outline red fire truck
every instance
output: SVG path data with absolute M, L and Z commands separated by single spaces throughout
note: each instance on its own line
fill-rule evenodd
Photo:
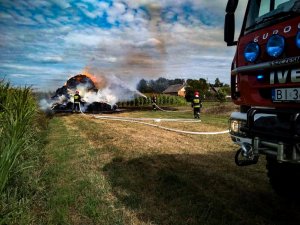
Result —
M 258 163 L 259 155 L 266 155 L 268 175 L 271 185 L 277 193 L 287 196 L 300 196 L 300 0 L 248 0 L 241 32 L 237 41 L 234 40 L 235 22 L 235 13 L 239 0 L 228 0 L 226 11 L 224 33 L 224 39 L 228 46 L 237 46 L 231 69 L 231 96 L 234 103 L 240 106 L 240 111 L 232 113 L 229 123 L 231 138 L 240 147 L 236 154 L 235 161 L 237 165 L 244 166 Z

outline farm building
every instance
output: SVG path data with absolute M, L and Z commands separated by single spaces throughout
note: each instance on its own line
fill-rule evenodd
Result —
M 209 92 L 210 92 L 214 95 L 216 95 L 220 89 L 220 87 L 214 87 L 214 86 L 210 84 L 208 91 Z
M 167 94 L 172 95 L 185 97 L 186 93 L 185 87 L 186 89 L 186 84 L 176 84 L 174 85 L 170 85 L 167 89 L 162 92 L 165 94 Z

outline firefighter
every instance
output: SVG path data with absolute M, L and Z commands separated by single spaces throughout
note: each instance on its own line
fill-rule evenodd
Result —
M 199 96 L 199 92 L 196 91 L 194 94 L 194 97 L 192 101 L 192 106 L 194 110 L 194 118 L 196 118 L 200 119 L 200 110 L 202 106 L 202 102 Z
M 73 112 L 79 112 L 80 110 L 81 96 L 79 95 L 79 91 L 76 91 L 74 97 Z
M 152 108 L 153 111 L 156 111 L 158 109 L 156 108 L 157 104 L 156 106 L 157 101 L 157 97 L 153 94 L 151 98 Z

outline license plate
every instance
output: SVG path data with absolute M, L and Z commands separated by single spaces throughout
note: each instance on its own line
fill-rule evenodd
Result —
M 272 98 L 273 102 L 299 102 L 300 100 L 300 88 L 277 88 L 272 90 Z

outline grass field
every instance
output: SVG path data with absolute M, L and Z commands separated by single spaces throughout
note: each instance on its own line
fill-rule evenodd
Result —
M 262 156 L 257 165 L 241 168 L 235 166 L 233 158 L 237 147 L 233 145 L 228 134 L 214 135 L 189 135 L 166 131 L 145 125 L 125 122 L 100 120 L 79 114 L 72 115 L 58 114 L 50 122 L 47 144 L 43 152 L 43 165 L 38 172 L 42 175 L 39 184 L 39 190 L 35 196 L 36 201 L 31 210 L 31 224 L 88 224 L 113 225 L 122 224 L 139 225 L 168 224 L 172 225 L 239 224 L 275 225 L 300 224 L 299 204 L 280 199 L 272 190 L 266 177 L 265 160 Z M 204 110 L 201 123 L 185 124 L 162 122 L 164 126 L 185 130 L 200 131 L 220 131 L 227 128 L 228 112 L 220 106 L 211 105 Z M 185 118 L 192 118 L 191 112 L 180 113 L 153 112 L 144 110 L 120 113 L 115 116 L 124 117 Z

